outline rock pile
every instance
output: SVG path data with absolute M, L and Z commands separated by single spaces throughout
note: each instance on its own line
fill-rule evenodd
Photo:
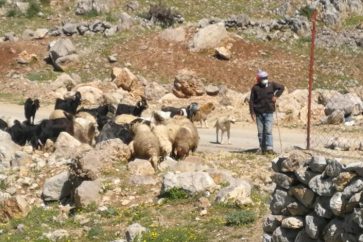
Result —
M 276 184 L 276 188 L 272 195 L 272 199 L 270 205 L 271 214 L 265 220 L 263 225 L 264 235 L 263 241 L 333 241 L 363 241 L 363 162 L 352 163 L 345 165 L 334 159 L 330 159 L 320 156 L 313 156 L 300 152 L 294 151 L 287 155 L 277 158 L 272 161 L 272 167 L 274 171 L 273 180 Z

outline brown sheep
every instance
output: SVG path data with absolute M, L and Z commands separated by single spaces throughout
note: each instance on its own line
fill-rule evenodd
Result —
M 159 140 L 151 130 L 151 128 L 145 124 L 137 123 L 133 125 L 134 139 L 129 145 L 131 149 L 133 156 L 137 158 L 145 159 L 149 159 L 151 163 L 155 170 L 159 169 L 158 168 L 158 164 L 161 159 L 161 152 Z
M 206 128 L 208 128 L 208 126 L 206 120 L 208 115 L 215 109 L 215 105 L 211 102 L 209 102 L 201 106 L 191 118 L 191 122 L 192 120 L 194 122 L 199 121 L 201 125 L 202 128 L 203 126 L 203 122 Z

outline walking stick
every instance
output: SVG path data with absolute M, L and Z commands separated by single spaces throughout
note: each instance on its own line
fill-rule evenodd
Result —
M 283 151 L 282 142 L 281 136 L 280 125 L 279 127 L 278 117 L 277 112 L 278 114 L 278 110 L 277 99 L 275 105 L 276 109 L 275 113 L 276 119 L 276 123 L 278 130 L 279 139 L 280 147 L 280 155 Z M 275 91 L 274 95 L 275 95 L 277 91 Z

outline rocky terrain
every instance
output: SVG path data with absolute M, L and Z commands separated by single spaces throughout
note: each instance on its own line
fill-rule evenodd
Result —
M 307 83 L 310 41 L 310 17 L 314 8 L 318 10 L 318 22 L 315 58 L 315 75 L 312 102 L 313 148 L 325 148 L 326 159 L 311 152 L 291 151 L 274 160 L 275 156 L 261 156 L 251 152 L 212 151 L 197 151 L 183 160 L 165 159 L 156 173 L 149 161 L 141 159 L 130 160 L 131 149 L 118 138 L 90 145 L 82 143 L 67 133 L 61 133 L 55 143 L 35 151 L 30 145 L 20 146 L 14 143 L 7 132 L 0 131 L 0 241 L 262 241 L 362 241 L 361 200 L 361 162 L 350 164 L 349 159 L 341 163 L 335 160 L 350 155 L 361 157 L 363 146 L 362 134 L 363 92 L 363 0 L 334 1 L 316 0 L 311 1 L 257 0 L 163 1 L 153 4 L 149 1 L 97 0 L 0 0 L 0 102 L 22 104 L 28 97 L 40 99 L 41 105 L 54 105 L 56 98 L 69 97 L 79 91 L 82 95 L 82 107 L 88 108 L 106 104 L 116 106 L 120 103 L 135 104 L 143 95 L 150 105 L 143 115 L 146 119 L 163 106 L 183 107 L 195 101 L 201 104 L 212 102 L 216 107 L 207 120 L 211 127 L 219 116 L 233 114 L 241 125 L 251 122 L 248 111 L 249 89 L 254 83 L 257 69 L 265 69 L 272 79 L 283 84 L 288 88 L 278 101 L 277 123 L 286 128 L 305 128 L 307 120 Z M 11 123 L 15 118 L 0 112 L 0 118 Z

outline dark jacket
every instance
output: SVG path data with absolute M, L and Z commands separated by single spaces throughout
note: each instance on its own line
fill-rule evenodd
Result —
M 272 113 L 275 111 L 275 104 L 272 100 L 272 96 L 280 97 L 284 90 L 284 86 L 275 82 L 269 82 L 267 86 L 263 86 L 262 84 L 258 83 L 253 86 L 251 90 L 249 105 L 250 107 L 250 112 L 251 114 Z

